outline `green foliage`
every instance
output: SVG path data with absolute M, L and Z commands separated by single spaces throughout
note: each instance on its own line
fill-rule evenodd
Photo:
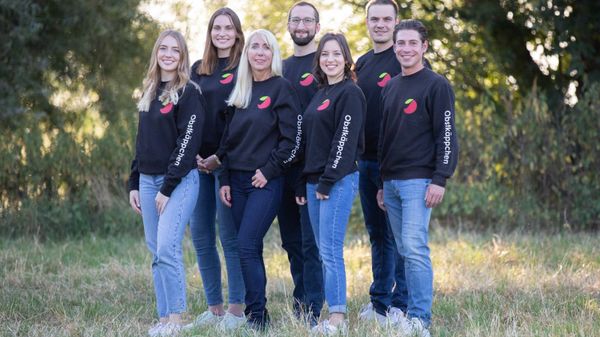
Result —
M 145 70 L 148 54 L 157 32 L 157 26 L 137 11 L 139 0 L 117 1 L 76 1 L 17 2 L 1 0 L 0 5 L 0 20 L 3 37 L 0 57 L 2 81 L 0 87 L 0 145 L 0 232 L 11 234 L 32 234 L 58 236 L 83 234 L 91 231 L 103 233 L 119 232 L 133 228 L 138 223 L 128 210 L 124 186 L 131 155 L 131 142 L 135 128 L 136 109 L 131 98 L 134 88 L 138 87 Z

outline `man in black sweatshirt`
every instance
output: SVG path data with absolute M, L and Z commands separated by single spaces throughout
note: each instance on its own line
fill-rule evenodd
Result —
M 428 244 L 428 231 L 431 209 L 441 202 L 445 191 L 446 180 L 451 177 L 456 167 L 458 158 L 458 146 L 455 128 L 454 95 L 453 89 L 445 78 L 423 66 L 422 59 L 428 45 L 426 28 L 418 20 L 403 20 L 394 30 L 394 50 L 402 69 L 402 74 L 392 79 L 382 91 L 382 107 L 383 111 L 378 150 L 384 189 L 378 192 L 378 200 L 382 208 L 386 209 L 399 251 L 405 261 L 405 271 L 408 287 L 408 302 L 407 319 L 401 318 L 397 324 L 403 334 L 411 335 L 428 336 L 433 295 L 433 275 Z
M 370 301 L 368 305 L 363 307 L 359 315 L 361 320 L 376 320 L 384 326 L 388 317 L 394 322 L 396 315 L 401 315 L 407 310 L 407 295 L 403 261 L 396 249 L 393 234 L 384 211 L 378 207 L 376 196 L 380 179 L 380 170 L 377 158 L 377 146 L 382 113 L 380 104 L 381 90 L 386 86 L 390 79 L 401 72 L 401 68 L 395 56 L 393 48 L 393 35 L 394 27 L 397 23 L 398 7 L 394 0 L 371 0 L 366 7 L 367 16 L 366 23 L 374 48 L 359 58 L 356 64 L 357 83 L 363 92 L 367 101 L 367 112 L 365 124 L 365 150 L 359 160 L 359 192 L 366 228 L 368 232 L 371 245 L 371 254 L 373 281 L 369 289 Z
M 310 222 L 307 205 L 300 206 L 295 203 L 295 188 L 303 169 L 302 160 L 299 155 L 284 176 L 284 186 L 282 202 L 278 214 L 282 246 L 287 252 L 293 281 L 295 287 L 293 293 L 294 300 L 293 309 L 298 318 L 303 314 L 311 324 L 317 324 L 323 304 L 323 280 L 322 267 L 317 246 Z M 315 6 L 307 2 L 298 2 L 292 6 L 288 14 L 288 31 L 294 43 L 294 55 L 283 61 L 283 77 L 290 81 L 298 96 L 302 114 L 317 90 L 317 82 L 313 74 L 313 65 L 317 46 L 314 39 L 320 28 L 319 19 L 319 14 Z M 297 127 L 301 127 L 302 119 L 297 120 Z

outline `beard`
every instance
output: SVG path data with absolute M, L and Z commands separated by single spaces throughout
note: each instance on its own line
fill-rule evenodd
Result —
M 307 33 L 306 37 L 299 37 L 294 33 L 290 34 L 293 41 L 296 45 L 300 46 L 304 46 L 311 42 L 314 39 L 315 35 L 316 34 L 311 34 L 308 30 Z

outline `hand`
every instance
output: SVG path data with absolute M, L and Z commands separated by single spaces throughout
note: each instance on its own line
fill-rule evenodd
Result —
M 204 172 L 206 172 L 206 170 L 203 164 L 203 160 L 204 160 L 200 155 L 196 155 L 196 161 L 198 169 Z
M 252 178 L 252 185 L 256 188 L 262 188 L 267 185 L 267 180 L 259 169 L 258 168 L 255 172 L 255 174 Z
M 384 204 L 383 189 L 379 189 L 376 196 L 378 207 L 384 211 L 386 211 L 386 208 Z
M 442 200 L 445 192 L 445 188 L 434 184 L 429 184 L 428 188 L 427 189 L 425 197 L 426 207 L 428 208 L 432 208 L 436 206 L 441 203 Z
M 297 197 L 299 196 L 295 197 L 296 201 L 297 204 L 301 206 L 306 204 L 307 201 L 305 197 Z
M 159 215 L 163 215 L 162 214 L 170 198 L 164 195 L 160 192 L 158 192 L 155 198 L 156 208 L 158 212 Z
M 230 186 L 222 186 L 219 191 L 219 195 L 222 202 L 228 207 L 232 207 L 231 200 L 231 193 Z
M 213 171 L 219 167 L 220 167 L 221 163 L 218 157 L 214 154 L 204 159 L 203 158 L 202 163 L 203 169 L 209 171 Z
M 318 192 L 316 192 L 316 198 L 319 200 L 325 200 L 329 199 L 329 195 L 322 194 Z
M 129 201 L 132 208 L 135 212 L 141 215 L 141 207 L 139 199 L 139 191 L 137 190 L 131 190 L 129 194 Z

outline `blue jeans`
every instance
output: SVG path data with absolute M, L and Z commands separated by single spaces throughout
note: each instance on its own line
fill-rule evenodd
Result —
M 327 200 L 317 200 L 316 195 L 317 184 L 307 183 L 307 199 L 310 218 L 316 240 L 323 263 L 325 296 L 328 304 L 330 313 L 346 313 L 347 309 L 345 264 L 343 254 L 344 240 L 353 202 L 358 190 L 358 171 L 347 175 L 333 185 Z
M 269 228 L 275 217 L 280 205 L 282 196 L 282 177 L 270 179 L 264 188 L 256 188 L 252 186 L 252 176 L 256 173 L 241 171 L 230 171 L 230 177 L 233 219 L 238 231 L 238 248 L 240 257 L 242 273 L 246 290 L 245 299 L 245 313 L 250 323 L 255 326 L 264 326 L 268 321 L 268 316 L 266 312 L 266 274 L 263 257 L 263 240 Z
M 406 312 L 408 297 L 404 272 L 404 261 L 397 251 L 394 240 L 394 236 L 385 212 L 379 208 L 376 198 L 378 187 L 377 183 L 380 179 L 380 170 L 378 162 L 361 160 L 358 165 L 359 169 L 359 191 L 365 224 L 371 244 L 371 251 L 373 282 L 370 287 L 369 294 L 375 311 L 385 316 L 390 306 L 395 306 Z
M 209 306 L 219 305 L 223 303 L 220 260 L 216 245 L 215 222 L 215 215 L 217 215 L 219 228 L 219 236 L 223 250 L 226 265 L 229 295 L 228 300 L 230 304 L 243 304 L 245 291 L 241 269 L 237 243 L 237 232 L 230 209 L 221 202 L 218 195 L 219 185 L 216 177 L 218 174 L 200 172 L 200 185 L 199 194 L 195 208 L 190 220 L 190 230 L 197 257 L 198 265 L 203 283 L 206 299 Z
M 309 218 L 307 206 L 298 206 L 295 201 L 295 184 L 298 179 L 302 169 L 301 165 L 295 165 L 288 170 L 284 177 L 283 197 L 278 214 L 278 218 L 282 243 L 282 247 L 286 250 L 290 264 L 290 269 L 295 288 L 293 292 L 294 302 L 294 310 L 298 313 L 312 314 L 314 318 L 318 319 L 322 308 L 324 299 L 323 288 L 323 278 L 322 267 L 317 246 Z
M 199 183 L 198 170 L 191 170 L 181 181 L 172 193 L 162 214 L 159 215 L 155 205 L 155 198 L 163 183 L 164 175 L 150 175 L 140 174 L 140 199 L 146 244 L 152 255 L 152 270 L 157 306 L 158 317 L 166 317 L 170 314 L 177 314 L 186 311 L 186 293 L 185 272 L 182 255 L 182 243 L 186 225 L 194 208 L 198 195 Z
M 425 194 L 431 179 L 410 179 L 408 180 L 393 180 L 384 182 L 384 201 L 395 238 L 398 250 L 404 258 L 408 293 L 408 309 L 407 314 L 409 318 L 418 317 L 427 327 L 430 323 L 433 294 L 433 273 L 428 242 L 428 231 L 431 214 L 431 209 L 425 206 Z

